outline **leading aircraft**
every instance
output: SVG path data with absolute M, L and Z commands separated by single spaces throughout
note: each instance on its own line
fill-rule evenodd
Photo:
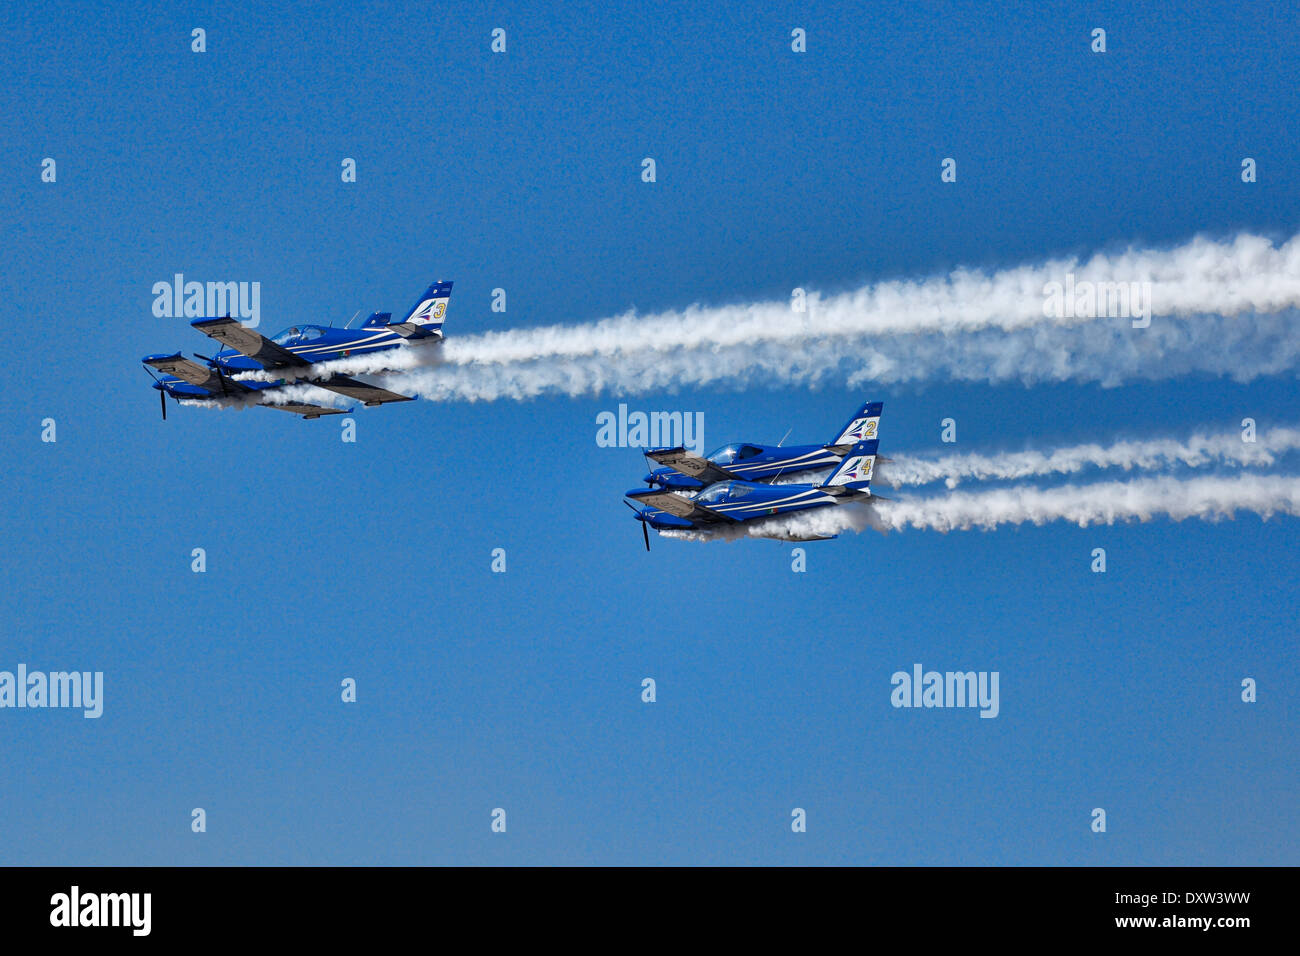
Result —
M 665 467 L 654 469 L 643 477 L 647 485 L 675 491 L 699 490 L 712 483 L 737 479 L 752 482 L 796 481 L 812 479 L 811 472 L 823 471 L 839 463 L 855 442 L 877 438 L 879 422 L 883 407 L 882 402 L 866 402 L 858 408 L 833 441 L 825 445 L 773 446 L 750 443 L 734 443 L 723 446 L 704 458 L 691 454 L 681 447 L 647 451 L 646 457 Z
M 711 484 L 704 490 L 690 496 L 665 489 L 631 490 L 624 495 L 644 508 L 629 505 L 642 525 L 646 549 L 649 550 L 648 528 L 661 532 L 695 531 L 710 535 L 736 528 L 739 524 L 762 521 L 778 515 L 844 504 L 872 498 L 869 485 L 877 458 L 878 439 L 855 443 L 823 484 L 776 484 L 731 480 Z M 801 534 L 784 529 L 774 528 L 767 532 L 752 528 L 754 535 L 788 541 L 827 540 L 835 535 Z
M 429 286 L 403 320 L 392 323 L 392 313 L 375 312 L 357 330 L 316 325 L 294 325 L 269 339 L 231 317 L 198 319 L 191 326 L 226 346 L 212 357 L 195 355 L 206 363 L 202 366 L 178 353 L 150 355 L 141 361 L 159 372 L 153 387 L 159 390 L 164 421 L 167 397 L 204 404 L 233 405 L 247 403 L 301 414 L 306 420 L 346 412 L 340 409 L 290 400 L 277 400 L 277 392 L 292 384 L 307 384 L 348 396 L 370 406 L 413 400 L 414 396 L 401 395 L 343 374 L 326 375 L 312 366 L 327 361 L 442 340 L 443 323 L 453 283 L 440 281 Z M 284 373 L 273 381 L 250 380 L 239 373 L 262 372 Z

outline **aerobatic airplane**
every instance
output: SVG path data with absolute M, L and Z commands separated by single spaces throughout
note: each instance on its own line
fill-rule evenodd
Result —
M 183 357 L 180 353 L 145 356 L 143 363 L 163 374 L 155 379 L 154 388 L 160 391 L 164 421 L 166 417 L 166 397 L 219 405 L 250 403 L 300 414 L 306 419 L 343 413 L 347 410 L 292 401 L 276 401 L 276 392 L 292 384 L 307 384 L 348 396 L 370 406 L 413 400 L 413 396 L 401 395 L 343 374 L 325 376 L 313 368 L 317 363 L 398 348 L 410 343 L 441 341 L 443 323 L 453 283 L 439 281 L 429 287 L 402 321 L 393 323 L 391 313 L 374 313 L 357 329 L 297 324 L 269 339 L 231 318 L 203 318 L 190 323 L 198 330 L 228 347 L 209 357 L 195 354 L 206 366 Z M 231 376 L 260 370 L 284 374 L 274 381 L 255 381 Z
M 648 486 L 680 491 L 697 490 L 716 482 L 738 479 L 751 482 L 771 482 L 781 478 L 788 481 L 809 480 L 809 472 L 822 471 L 839 463 L 854 443 L 878 437 L 878 426 L 883 406 L 882 402 L 866 402 L 858 409 L 832 442 L 825 445 L 772 446 L 749 443 L 732 443 L 718 449 L 705 458 L 691 454 L 681 447 L 647 451 L 646 457 L 664 466 L 650 472 L 643 477 Z
M 626 493 L 626 497 L 648 507 L 640 508 L 630 505 L 642 526 L 645 545 L 649 551 L 649 527 L 661 532 L 694 531 L 709 534 L 736 527 L 737 523 L 759 521 L 778 515 L 843 504 L 872 497 L 869 486 L 877 456 L 878 439 L 855 443 L 823 484 L 776 484 L 731 480 L 711 484 L 704 490 L 690 496 L 665 489 L 634 490 Z M 797 534 L 786 531 L 776 530 L 755 535 L 789 541 L 827 540 L 834 535 Z

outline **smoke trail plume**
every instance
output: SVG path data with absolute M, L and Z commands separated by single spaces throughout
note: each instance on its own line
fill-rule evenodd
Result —
M 1044 289 L 1069 277 L 1072 286 L 1149 283 L 1151 314 L 1160 316 L 1235 315 L 1250 312 L 1274 312 L 1300 305 L 1300 235 L 1276 247 L 1264 237 L 1243 234 L 1228 243 L 1199 238 L 1169 250 L 1131 250 L 1115 255 L 1098 254 L 1085 261 L 1064 259 L 992 272 L 960 269 L 947 276 L 876 283 L 836 295 L 809 294 L 805 312 L 795 312 L 787 300 L 717 307 L 698 306 L 643 316 L 633 313 L 588 324 L 496 332 L 457 341 L 447 357 L 459 363 L 524 362 L 546 357 L 570 358 L 685 349 L 717 349 L 771 342 L 788 343 L 811 338 L 856 337 L 925 332 L 1009 331 L 1051 323 L 1073 325 L 1093 320 L 1074 311 L 1048 316 Z
M 1108 445 L 1088 444 L 1052 450 L 1048 452 L 980 453 L 954 454 L 931 459 L 900 455 L 877 470 L 879 480 L 895 488 L 944 480 L 949 488 L 955 487 L 962 479 L 999 480 L 1077 473 L 1088 467 L 1150 471 L 1174 466 L 1201 467 L 1213 464 L 1236 466 L 1272 466 L 1279 456 L 1300 448 L 1300 428 L 1275 428 L 1258 434 L 1256 442 L 1243 442 L 1239 432 L 1195 435 L 1185 440 L 1164 439 L 1119 442 Z
M 1109 386 L 1136 379 L 1162 379 L 1198 373 L 1244 381 L 1300 368 L 1300 235 L 1276 246 L 1263 237 L 1243 235 L 1224 243 L 1199 238 L 1169 250 L 1142 250 L 986 272 L 959 270 L 947 276 L 877 283 L 834 295 L 809 294 L 806 311 L 796 312 L 787 300 L 626 315 L 591 322 L 452 337 L 435 347 L 411 347 L 318 364 L 316 374 L 383 374 L 385 387 L 434 400 L 524 399 L 548 394 L 579 395 L 675 390 L 682 387 L 894 383 L 940 380 L 994 383 L 1094 382 Z M 1052 309 L 1045 288 L 1068 278 L 1072 284 L 1150 283 L 1150 327 L 1136 328 L 1131 318 Z M 285 371 L 247 373 L 244 378 L 273 380 Z
M 1300 516 L 1300 476 L 1245 475 L 1236 477 L 1203 477 L 1183 480 L 1166 477 L 1046 488 L 1018 486 L 975 492 L 953 492 L 937 497 L 853 503 L 749 523 L 712 537 L 689 532 L 675 536 L 710 540 L 779 535 L 802 537 L 826 536 L 871 528 L 882 531 L 912 529 L 947 531 L 976 529 L 989 530 L 1005 525 L 1067 521 L 1082 527 L 1131 521 L 1145 522 L 1161 517 L 1176 521 L 1197 518 L 1208 521 L 1231 519 L 1238 513 L 1251 513 L 1266 519 L 1276 514 Z
M 340 394 L 303 383 L 296 383 L 277 388 L 251 391 L 245 393 L 197 399 L 186 398 L 179 401 L 182 406 L 240 410 L 265 405 L 279 405 L 302 403 L 323 406 L 329 408 L 349 408 L 355 403 Z

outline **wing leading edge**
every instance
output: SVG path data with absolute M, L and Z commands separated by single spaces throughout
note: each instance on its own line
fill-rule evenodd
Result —
M 268 369 L 276 367 L 307 367 L 309 362 L 228 316 L 223 318 L 204 319 L 193 322 L 192 326 L 204 334 L 258 362 Z
M 708 484 L 729 480 L 734 480 L 740 477 L 706 459 L 688 452 L 682 447 L 646 451 L 647 457 L 682 474 Z
M 699 525 L 733 521 L 737 519 L 706 507 L 673 492 L 659 489 L 651 489 L 643 491 L 635 491 L 627 493 L 627 497 L 638 503 L 645 504 L 677 517 L 685 519 Z

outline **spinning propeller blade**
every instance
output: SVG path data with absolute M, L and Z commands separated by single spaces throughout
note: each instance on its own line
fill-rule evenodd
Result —
M 640 510 L 624 499 L 623 503 L 631 509 L 641 522 L 646 551 L 650 551 L 650 546 L 648 534 L 648 526 L 646 521 L 642 518 Z
M 221 387 L 221 391 L 223 396 L 227 394 L 227 389 L 223 369 L 221 365 L 215 358 L 202 355 L 198 353 L 193 353 L 195 357 L 205 360 L 218 376 Z
M 162 415 L 162 420 L 166 422 L 166 402 L 167 392 L 162 386 L 161 380 L 151 371 L 146 366 L 145 371 L 155 383 L 155 387 L 159 390 Z

